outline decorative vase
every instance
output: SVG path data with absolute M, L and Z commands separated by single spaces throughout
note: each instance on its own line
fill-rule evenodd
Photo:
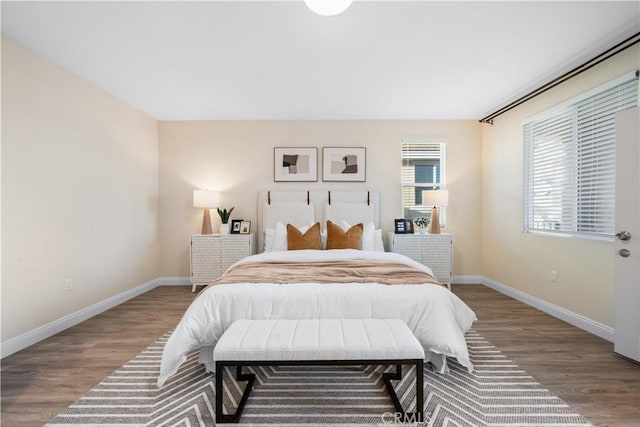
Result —
M 229 234 L 230 232 L 230 225 L 227 223 L 221 223 L 220 226 L 220 234 Z
M 419 234 L 427 234 L 427 227 L 420 227 L 419 230 Z

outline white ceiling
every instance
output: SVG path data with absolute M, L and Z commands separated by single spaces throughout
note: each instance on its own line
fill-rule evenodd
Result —
M 640 1 L 565 2 L 375 2 L 355 1 L 345 13 L 334 17 L 322 17 L 311 13 L 301 1 L 273 2 L 2 2 L 2 32 L 106 91 L 159 120 L 256 119 L 477 119 L 552 77 L 588 59 L 640 30 Z

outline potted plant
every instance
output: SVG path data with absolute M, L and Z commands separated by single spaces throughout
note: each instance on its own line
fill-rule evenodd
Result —
M 231 214 L 234 209 L 234 207 L 233 207 L 227 211 L 227 208 L 223 209 L 217 208 L 218 215 L 220 216 L 221 222 L 220 230 L 220 234 L 229 234 L 230 228 L 228 227 L 230 227 L 228 223 Z
M 427 228 L 429 224 L 429 219 L 425 217 L 419 217 L 414 220 L 414 224 L 418 227 L 421 234 L 425 234 L 427 230 Z

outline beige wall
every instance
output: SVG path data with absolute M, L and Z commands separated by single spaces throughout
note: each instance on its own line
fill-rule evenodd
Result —
M 640 48 L 634 47 L 511 111 L 495 119 L 494 125 L 482 125 L 482 257 L 483 275 L 504 284 L 609 326 L 613 326 L 613 243 L 524 233 L 523 228 L 523 150 L 522 121 L 526 118 L 626 73 L 638 69 L 640 65 Z M 550 270 L 558 271 L 558 283 L 550 283 Z
M 192 189 L 217 189 L 223 191 L 222 207 L 236 206 L 232 217 L 256 221 L 256 196 L 262 190 L 313 189 L 374 190 L 381 194 L 381 227 L 390 232 L 393 228 L 393 219 L 401 217 L 400 146 L 403 136 L 445 136 L 448 141 L 446 150 L 446 177 L 450 195 L 446 231 L 454 234 L 454 275 L 477 274 L 480 270 L 480 125 L 475 121 L 204 121 L 200 122 L 161 122 L 159 127 L 160 145 L 160 196 L 161 258 L 160 276 L 189 276 L 189 236 L 200 231 L 202 212 L 192 206 Z M 279 146 L 299 146 L 318 147 L 320 165 L 322 146 L 363 146 L 367 148 L 367 183 L 326 183 L 321 181 L 321 171 L 318 183 L 273 183 L 273 148 Z M 214 232 L 218 230 L 219 218 L 213 210 L 212 216 Z
M 373 190 L 381 193 L 381 226 L 390 232 L 394 218 L 401 216 L 400 165 L 400 143 L 403 137 L 443 136 L 448 140 L 446 159 L 447 186 L 451 192 L 445 231 L 454 234 L 454 275 L 482 275 L 604 324 L 613 325 L 613 260 L 612 243 L 536 235 L 523 233 L 523 155 L 521 122 L 525 118 L 640 66 L 638 46 L 496 119 L 494 125 L 480 125 L 475 121 L 233 121 L 157 122 L 3 36 L 2 51 L 2 337 L 4 341 L 158 277 L 189 276 L 188 238 L 200 230 L 202 211 L 192 207 L 192 189 L 207 188 L 223 190 L 222 206 L 236 206 L 233 217 L 256 221 L 256 195 L 260 190 L 315 189 Z M 320 159 L 322 146 L 363 146 L 367 148 L 367 183 L 273 183 L 273 148 L 277 146 L 318 146 Z M 64 292 L 64 280 L 72 277 L 76 289 Z M 559 282 L 552 285 L 549 279 L 551 269 L 559 272 Z M 220 220 L 213 212 L 214 231 Z
M 158 139 L 157 122 L 9 39 L 2 37 L 2 341 L 7 340 L 134 287 L 157 277 L 159 252 L 158 225 Z M 75 290 L 64 291 L 66 278 L 73 279 Z

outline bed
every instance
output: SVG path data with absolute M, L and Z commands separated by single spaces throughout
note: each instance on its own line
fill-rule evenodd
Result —
M 193 350 L 200 349 L 199 361 L 210 371 L 214 371 L 213 347 L 233 321 L 244 319 L 380 318 L 399 318 L 408 325 L 425 350 L 425 361 L 431 361 L 436 371 L 443 373 L 448 371 L 446 357 L 452 357 L 469 370 L 473 371 L 464 335 L 476 319 L 474 312 L 456 296 L 435 281 L 429 268 L 402 255 L 381 251 L 381 233 L 377 230 L 379 195 L 371 192 L 263 192 L 258 196 L 258 245 L 262 253 L 250 256 L 233 265 L 221 278 L 201 292 L 187 310 L 164 347 L 158 383 L 159 388 L 172 376 Z M 362 249 L 304 250 L 281 250 L 281 236 L 273 231 L 284 222 L 303 229 L 313 223 L 328 221 L 346 225 L 362 222 L 366 231 L 362 237 Z

